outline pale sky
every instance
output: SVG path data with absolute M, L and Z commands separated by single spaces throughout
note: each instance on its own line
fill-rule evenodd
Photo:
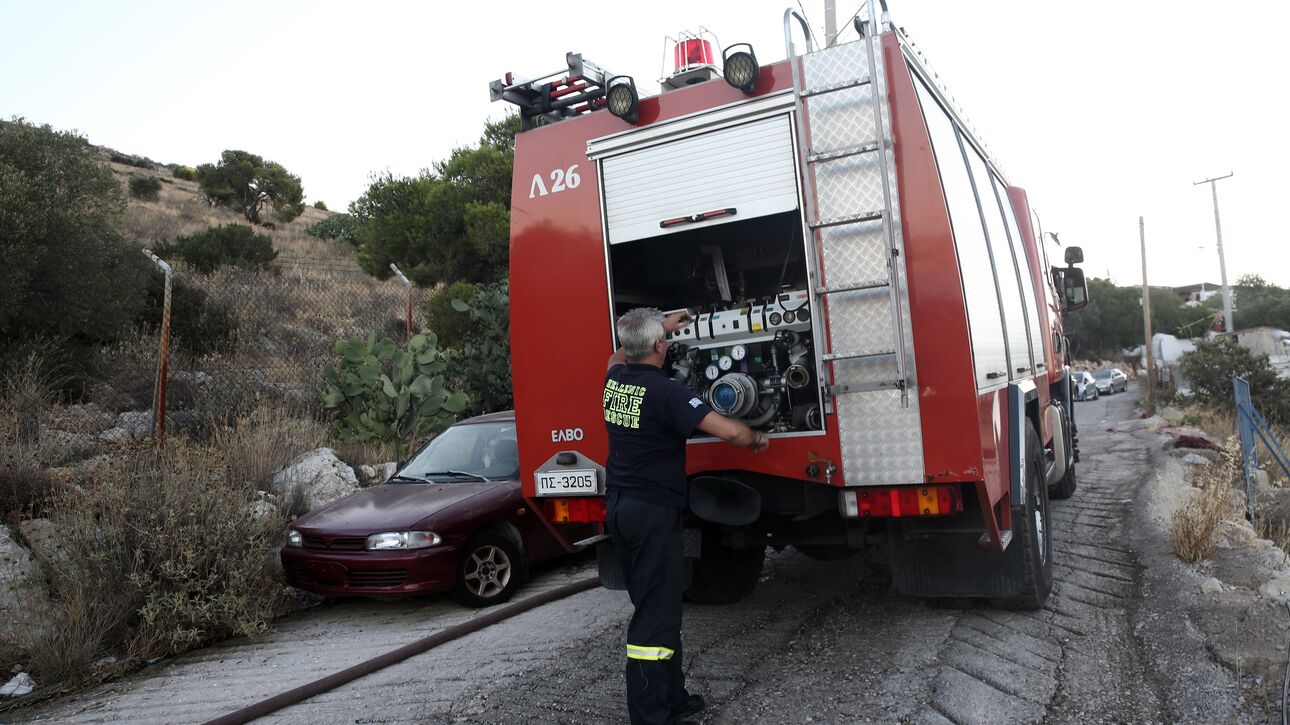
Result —
M 782 0 L 708 1 L 657 0 L 646 3 L 500 2 L 81 2 L 0 0 L 0 115 L 79 130 L 95 143 L 166 162 L 194 164 L 215 160 L 224 148 L 243 148 L 281 163 L 302 178 L 307 197 L 339 210 L 363 192 L 372 171 L 413 174 L 477 137 L 485 120 L 502 116 L 505 106 L 488 102 L 487 83 L 510 70 L 520 77 L 556 71 L 570 49 L 616 73 L 634 75 L 643 94 L 655 93 L 666 36 L 704 26 L 724 44 L 751 41 L 764 64 L 783 58 Z M 1137 216 L 1146 216 L 1150 282 L 1166 286 L 1219 280 L 1210 191 L 1195 180 L 1236 172 L 1218 185 L 1229 281 L 1249 272 L 1290 287 L 1290 237 L 1279 217 L 1290 185 L 1284 92 L 1290 5 L 1270 1 L 1082 3 L 1010 0 L 982 3 L 945 0 L 889 0 L 893 19 L 922 47 L 1013 184 L 1026 188 L 1046 227 L 1085 249 L 1086 271 L 1127 285 L 1141 282 Z M 816 31 L 823 31 L 823 0 L 801 0 Z M 860 4 L 837 0 L 840 24 Z

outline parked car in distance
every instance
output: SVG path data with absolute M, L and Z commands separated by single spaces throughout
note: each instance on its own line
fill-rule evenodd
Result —
M 528 574 L 530 564 L 566 553 L 541 516 L 524 501 L 520 488 L 514 414 L 510 411 L 471 418 L 451 426 L 419 450 L 384 484 L 369 487 L 303 515 L 292 523 L 280 555 L 287 584 L 327 596 L 372 596 L 416 594 L 451 590 L 456 600 L 477 608 L 506 601 Z
M 1122 392 L 1127 390 L 1127 375 L 1121 370 L 1117 368 L 1092 371 L 1092 375 L 1096 383 L 1096 387 L 1100 393 L 1111 394 L 1118 392 Z
M 1096 400 L 1099 396 L 1099 390 L 1093 375 L 1087 372 L 1073 372 L 1074 378 L 1076 400 L 1081 401 Z

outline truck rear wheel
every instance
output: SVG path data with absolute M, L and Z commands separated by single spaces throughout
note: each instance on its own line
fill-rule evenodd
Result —
M 1064 500 L 1073 496 L 1077 487 L 1076 467 L 1073 460 L 1068 465 L 1063 477 L 1054 484 L 1049 487 L 1049 495 L 1050 499 Z
M 764 563 L 765 545 L 736 550 L 720 541 L 720 530 L 715 527 L 705 527 L 702 532 L 701 555 L 698 559 L 691 559 L 692 566 L 690 581 L 685 593 L 686 600 L 697 604 L 729 604 L 739 601 L 755 589 Z
M 1026 474 L 1023 481 L 1022 504 L 1012 508 L 1013 546 L 1020 546 L 1020 556 L 1005 558 L 1006 566 L 1021 568 L 1011 573 L 1016 574 L 1022 583 L 1015 595 L 999 600 L 999 604 L 1008 608 L 1027 609 L 1040 609 L 1051 592 L 1053 580 L 1052 563 L 1052 534 L 1048 488 L 1043 481 L 1042 475 L 1044 458 L 1038 436 L 1032 422 L 1026 422 Z M 1073 467 L 1070 472 L 1073 478 Z

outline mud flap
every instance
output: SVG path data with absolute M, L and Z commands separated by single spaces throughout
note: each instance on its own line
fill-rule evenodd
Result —
M 601 586 L 605 589 L 623 591 L 627 590 L 627 585 L 620 558 L 612 539 L 608 539 L 597 544 L 596 549 L 598 573 Z
M 909 525 L 892 522 L 888 527 L 889 537 L 888 541 L 893 587 L 902 594 L 915 597 L 972 597 L 1009 598 L 1021 591 L 1024 585 L 1022 570 L 1022 546 L 1014 544 L 1001 553 L 977 545 L 978 532 L 937 532 L 924 529 L 912 531 Z

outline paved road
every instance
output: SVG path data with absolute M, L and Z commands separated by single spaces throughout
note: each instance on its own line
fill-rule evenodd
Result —
M 1232 720 L 1237 688 L 1231 673 L 1217 667 L 1171 606 L 1170 583 L 1153 580 L 1149 558 L 1162 549 L 1160 537 L 1141 512 L 1152 474 L 1146 439 L 1108 429 L 1133 415 L 1133 391 L 1078 406 L 1084 452 L 1077 497 L 1054 505 L 1056 585 L 1048 606 L 1040 612 L 1009 612 L 975 604 L 943 609 L 894 594 L 883 563 L 862 558 L 821 564 L 789 551 L 769 557 L 760 588 L 737 606 L 688 606 L 685 615 L 686 661 L 690 687 L 708 697 L 707 722 L 1203 722 Z M 588 723 L 625 721 L 622 678 L 624 634 L 631 607 L 624 593 L 597 589 L 528 613 L 278 713 L 265 721 L 286 723 L 443 721 L 501 723 L 522 721 Z M 45 708 L 13 714 L 51 721 L 192 722 L 215 716 L 343 667 L 470 616 L 445 598 L 396 602 L 350 602 L 289 618 L 270 636 L 213 647 Z M 543 590 L 590 573 L 585 561 L 543 573 L 526 591 Z

